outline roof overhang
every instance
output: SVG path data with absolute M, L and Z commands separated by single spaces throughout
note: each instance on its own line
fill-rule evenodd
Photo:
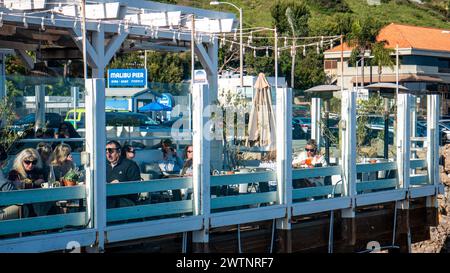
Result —
M 399 77 L 399 82 L 416 82 L 437 83 L 443 83 L 445 82 L 441 78 L 428 75 L 410 74 L 400 74 Z M 392 75 L 382 75 L 381 78 L 380 82 L 386 82 L 384 83 L 392 82 L 396 82 L 396 76 L 391 74 Z M 379 82 L 378 79 L 378 75 L 373 75 L 372 79 L 371 81 L 370 76 L 365 76 L 364 79 L 364 83 L 370 83 L 370 82 L 374 83 Z M 352 77 L 351 82 L 353 83 L 357 83 L 355 82 L 361 83 L 363 79 L 362 80 L 362 76 L 358 76 L 358 78 L 354 77 Z

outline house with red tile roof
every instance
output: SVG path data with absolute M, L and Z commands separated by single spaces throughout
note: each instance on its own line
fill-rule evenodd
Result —
M 386 47 L 396 50 L 398 45 L 399 63 L 399 82 L 411 90 L 420 92 L 429 91 L 438 91 L 442 93 L 442 113 L 450 113 L 450 29 L 441 29 L 398 24 L 396 23 L 391 23 L 380 30 L 377 41 L 385 41 Z M 378 67 L 374 66 L 371 68 L 366 60 L 363 79 L 361 64 L 351 64 L 348 62 L 352 48 L 345 43 L 324 52 L 325 60 L 324 66 L 326 74 L 338 85 L 343 84 L 345 90 L 354 87 L 357 83 L 361 86 L 362 81 L 365 85 L 378 82 Z M 396 79 L 396 68 L 394 64 L 393 69 L 386 67 L 382 67 L 381 82 L 390 82 L 395 83 Z M 341 54 L 343 57 L 343 83 L 341 83 Z M 370 59 L 370 52 L 366 52 L 365 56 Z M 395 51 L 392 57 L 395 64 Z

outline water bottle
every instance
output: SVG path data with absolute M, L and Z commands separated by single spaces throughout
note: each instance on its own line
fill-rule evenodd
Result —
M 50 184 L 51 186 L 56 182 L 56 178 L 54 170 L 53 165 L 48 166 L 50 167 L 48 179 L 49 186 Z

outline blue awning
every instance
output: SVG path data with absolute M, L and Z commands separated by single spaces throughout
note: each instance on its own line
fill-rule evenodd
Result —
M 161 104 L 157 102 L 152 102 L 143 106 L 138 109 L 139 112 L 144 112 L 161 111 L 171 111 L 172 109 L 172 108 Z

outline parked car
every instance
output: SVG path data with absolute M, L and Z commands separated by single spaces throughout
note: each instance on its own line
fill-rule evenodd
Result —
M 20 119 L 16 120 L 11 128 L 13 130 L 18 131 L 16 132 L 21 132 L 27 129 L 27 128 L 34 127 L 35 123 L 35 113 L 32 113 L 27 115 Z M 57 113 L 45 113 L 45 127 L 50 128 L 58 128 L 62 120 L 62 116 Z
M 106 126 L 127 126 L 134 127 L 149 128 L 153 127 L 157 128 L 159 127 L 158 123 L 146 115 L 144 114 L 132 112 L 122 111 L 112 111 L 108 110 L 105 112 Z M 85 128 L 85 109 L 77 109 L 76 115 L 74 110 L 69 111 L 66 116 L 65 121 L 72 123 L 76 129 L 81 129 Z

